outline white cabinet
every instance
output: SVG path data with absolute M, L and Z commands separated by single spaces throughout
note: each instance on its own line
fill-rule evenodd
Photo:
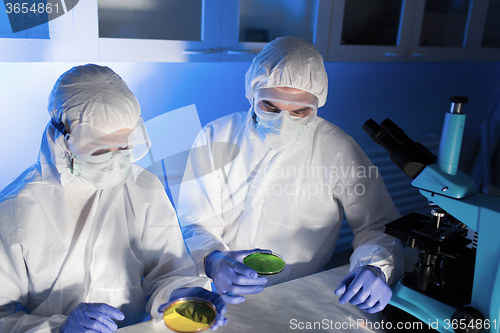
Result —
M 476 19 L 471 24 L 477 31 L 476 33 L 477 37 L 474 41 L 471 60 L 478 61 L 500 61 L 500 0 L 490 0 L 488 1 L 481 1 L 473 8 L 474 12 L 473 17 Z
M 469 28 L 474 13 L 473 8 L 477 1 L 466 0 L 335 0 L 334 4 L 330 38 L 328 61 L 464 61 L 469 60 L 474 40 L 476 29 Z
M 42 39 L 10 38 L 4 38 L 0 33 L 0 61 L 166 61 L 178 62 L 183 61 L 220 61 L 222 0 L 83 0 L 77 2 L 73 9 L 48 23 L 50 39 Z
M 81 38 L 91 39 L 91 47 L 84 50 L 94 50 L 93 56 L 96 60 L 107 61 L 251 61 L 256 53 L 260 52 L 266 43 L 279 36 L 292 35 L 300 37 L 316 45 L 326 58 L 329 34 L 328 30 L 319 28 L 329 25 L 332 0 L 166 0 L 87 0 L 84 17 L 96 17 L 95 11 L 96 5 L 98 22 L 82 21 L 78 28 Z M 140 9 L 147 5 L 151 6 L 151 10 Z M 90 55 L 85 53 L 83 58 L 87 59 Z M 144 26 L 143 32 L 138 28 Z M 144 13 L 149 11 L 149 16 Z M 115 22 L 121 22 L 121 26 Z
M 316 45 L 326 60 L 328 48 L 329 30 L 324 28 L 329 26 L 333 0 L 118 0 L 80 0 L 73 10 L 54 20 L 49 22 L 50 40 L 36 41 L 11 38 L 0 39 L 0 49 L 5 50 L 5 46 L 12 51 L 0 53 L 0 61 L 151 61 L 155 62 L 216 61 L 251 61 L 256 53 L 260 52 L 266 43 L 280 36 L 293 35 L 304 39 Z M 19 54 L 25 55 L 21 60 Z
M 94 0 L 81 1 L 74 10 L 75 48 L 75 61 L 143 61 L 166 62 L 199 61 L 220 61 L 220 48 L 221 0 Z
M 15 61 L 19 62 L 34 61 L 60 61 L 71 60 L 74 56 L 73 46 L 74 42 L 71 26 L 72 26 L 71 7 L 68 6 L 71 0 L 56 2 L 57 6 L 49 6 L 45 1 L 45 6 L 37 6 L 33 7 L 25 6 L 28 3 L 22 3 L 22 6 L 17 2 L 4 1 L 0 6 L 0 61 Z M 21 30 L 29 25 L 39 17 L 45 16 L 45 21 L 57 14 L 62 14 L 55 19 L 27 30 Z M 14 20 L 14 27 L 12 27 L 9 18 Z M 10 29 L 18 27 L 15 33 Z M 15 17 L 9 17 L 9 13 Z M 50 10 L 50 14 L 46 13 Z
M 230 61 L 251 61 L 267 42 L 281 36 L 292 35 L 313 43 L 327 61 L 435 61 L 500 60 L 500 0 L 81 0 L 63 0 L 66 4 L 73 1 L 74 8 L 48 23 L 50 39 L 3 38 L 2 30 L 6 24 L 0 20 L 0 61 L 130 61 L 177 62 L 198 61 L 207 62 Z
M 256 53 L 260 52 L 267 43 L 278 37 L 290 35 L 301 38 L 315 45 L 326 61 L 328 51 L 329 29 L 333 0 L 223 0 L 221 55 L 221 61 L 251 61 Z

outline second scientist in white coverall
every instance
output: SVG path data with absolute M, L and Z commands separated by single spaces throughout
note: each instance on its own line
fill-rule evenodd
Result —
M 297 278 L 317 272 L 329 261 L 335 248 L 344 214 L 355 236 L 353 243 L 354 252 L 350 258 L 351 272 L 339 286 L 331 286 L 341 298 L 340 303 L 350 302 L 369 312 L 381 311 L 392 295 L 388 286 L 402 273 L 402 249 L 398 240 L 383 233 L 385 224 L 399 217 L 381 177 L 368 158 L 351 137 L 335 125 L 317 116 L 317 108 L 325 105 L 327 94 L 327 76 L 321 55 L 312 45 L 294 37 L 281 37 L 268 44 L 254 59 L 245 77 L 246 96 L 251 105 L 249 112 L 237 112 L 213 121 L 204 127 L 194 143 L 179 194 L 178 213 L 185 240 L 200 274 L 210 276 L 227 303 L 239 303 L 245 299 L 240 295 L 260 292 L 264 283 L 273 284 Z M 284 257 L 287 265 L 283 272 L 268 281 L 241 263 L 245 256 L 257 249 L 267 249 Z
M 163 320 L 159 308 L 165 303 L 184 296 L 196 296 L 211 299 L 222 313 L 225 306 L 219 295 L 201 288 L 210 286 L 210 279 L 199 277 L 184 244 L 175 212 L 159 180 L 154 175 L 131 163 L 148 151 L 149 143 L 142 121 L 139 104 L 122 79 L 109 68 L 93 65 L 75 67 L 63 74 L 56 83 L 49 98 L 49 111 L 51 119 L 44 132 L 38 161 L 2 192 L 0 198 L 0 332 L 111 332 L 117 328 L 143 321 L 148 311 L 155 320 Z M 112 319 L 119 321 L 117 326 Z

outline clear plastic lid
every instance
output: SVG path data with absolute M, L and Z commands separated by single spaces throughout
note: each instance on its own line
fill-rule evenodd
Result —
M 261 120 L 270 121 L 277 121 L 283 117 L 288 117 L 294 120 L 297 125 L 306 125 L 312 122 L 317 114 L 318 97 L 299 89 L 275 88 L 260 88 L 255 92 L 254 107 L 254 111 Z M 268 110 L 271 109 L 277 109 L 281 112 L 273 112 Z M 300 118 L 299 114 L 302 114 L 306 112 L 306 116 Z
M 310 93 L 303 90 L 293 88 L 285 87 L 274 87 L 270 88 L 258 88 L 254 94 L 254 100 L 260 99 L 263 100 L 268 99 L 281 100 L 279 101 L 294 103 L 310 105 L 317 109 L 318 107 L 318 98 L 314 95 Z
M 87 167 L 92 167 L 92 163 L 88 163 L 92 158 L 106 153 L 110 151 L 123 150 L 128 151 L 125 155 L 130 163 L 137 161 L 147 153 L 151 144 L 141 117 L 133 129 L 124 129 L 109 133 L 104 132 L 87 123 L 82 123 L 75 127 L 69 135 L 67 139 L 68 147 L 78 160 Z

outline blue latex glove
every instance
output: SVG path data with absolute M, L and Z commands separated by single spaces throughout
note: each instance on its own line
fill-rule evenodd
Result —
M 390 300 L 392 296 L 392 291 L 386 282 L 384 275 L 378 268 L 371 266 L 362 266 L 355 269 L 345 276 L 335 291 L 335 294 L 340 296 L 339 303 L 344 304 L 348 302 L 369 313 L 375 313 L 383 310 Z
M 232 304 L 237 304 L 242 302 L 246 299 L 242 296 L 236 296 L 243 294 L 254 294 L 263 291 L 262 285 L 267 284 L 267 279 L 263 277 L 259 277 L 256 271 L 243 264 L 243 259 L 250 254 L 258 252 L 265 253 L 273 253 L 269 250 L 253 249 L 254 250 L 228 251 L 221 252 L 217 250 L 210 253 L 207 257 L 205 264 L 205 271 L 207 276 L 213 280 L 218 293 L 221 295 L 225 302 Z
M 177 289 L 172 292 L 168 302 L 161 305 L 158 309 L 158 313 L 163 313 L 169 303 L 177 299 L 185 297 L 196 297 L 205 299 L 213 303 L 217 310 L 217 314 L 216 318 L 215 323 L 210 329 L 215 330 L 220 326 L 227 324 L 227 319 L 223 316 L 227 311 L 227 307 L 225 303 L 219 294 L 212 292 L 200 287 L 192 287 L 190 288 L 183 288 Z
M 114 331 L 118 328 L 116 324 L 111 318 L 121 321 L 125 318 L 123 313 L 117 309 L 105 303 L 80 303 L 69 315 L 61 327 L 59 331 L 61 333 L 92 332 L 109 333 Z

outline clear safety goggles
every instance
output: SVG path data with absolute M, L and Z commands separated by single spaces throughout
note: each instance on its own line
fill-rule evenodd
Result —
M 133 129 L 125 129 L 109 133 L 103 132 L 88 123 L 82 123 L 75 127 L 67 137 L 68 148 L 74 155 L 84 166 L 92 168 L 98 165 L 101 167 L 107 163 L 107 159 L 111 164 L 112 160 L 107 158 L 109 156 L 115 156 L 119 155 L 123 162 L 132 163 L 143 157 L 150 149 L 151 143 L 147 134 L 142 118 L 140 118 Z
M 298 125 L 304 125 L 310 123 L 317 114 L 318 102 L 318 98 L 310 93 L 300 90 L 292 92 L 278 88 L 259 88 L 254 95 L 254 110 L 258 117 L 263 120 L 273 121 L 285 116 L 292 118 Z M 309 111 L 308 116 L 297 118 L 296 114 L 306 113 Z M 269 111 L 272 109 L 277 109 L 281 112 Z

